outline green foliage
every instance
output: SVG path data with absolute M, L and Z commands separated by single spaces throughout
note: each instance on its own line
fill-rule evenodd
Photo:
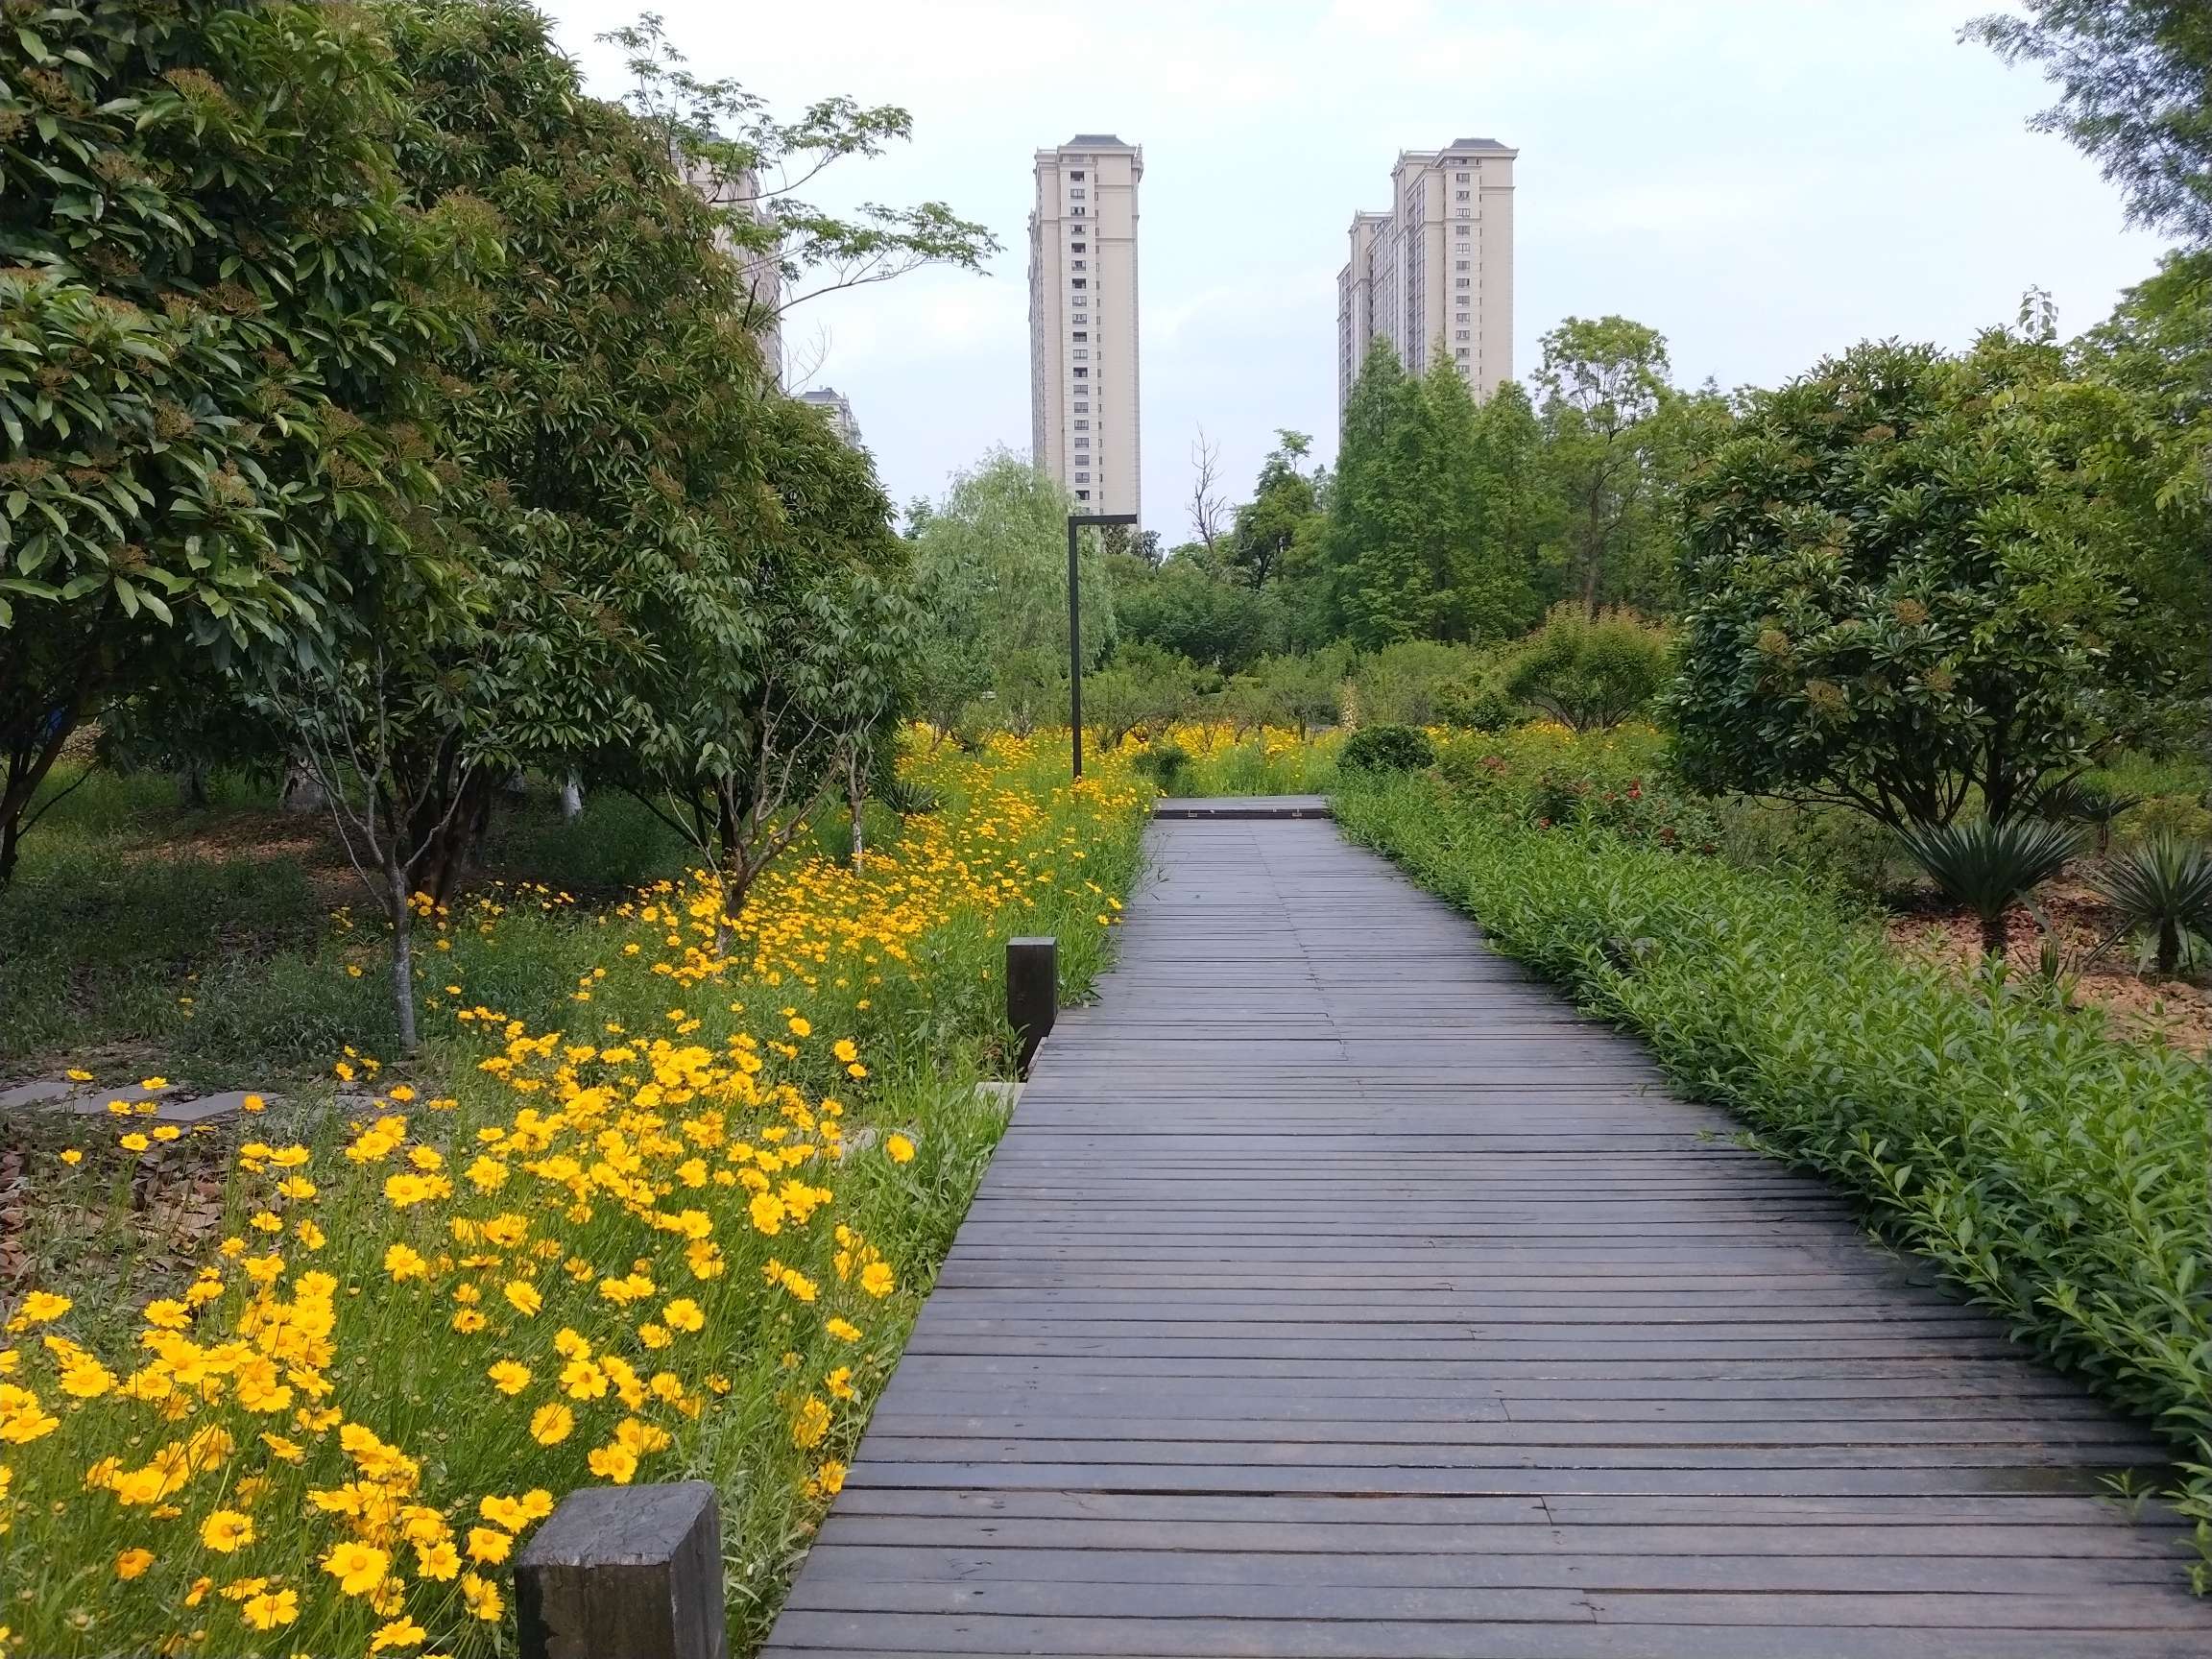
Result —
M 1400 772 L 1424 770 L 1435 762 L 1435 750 L 1425 733 L 1416 728 L 1397 725 L 1380 725 L 1361 728 L 1347 740 L 1338 757 L 1339 768 L 1346 771 L 1376 772 Z
M 1253 499 L 1236 509 L 1228 560 L 1251 588 L 1261 589 L 1282 574 L 1301 533 L 1320 510 L 1316 480 L 1300 469 L 1312 443 L 1308 434 L 1285 429 L 1277 431 L 1278 446 L 1266 456 L 1255 487 Z
M 1363 650 L 1415 638 L 1483 639 L 1516 634 L 1534 617 L 1534 546 L 1544 521 L 1531 415 L 1517 392 L 1493 412 L 1479 411 L 1448 354 L 1440 351 L 1419 380 L 1407 377 L 1389 344 L 1378 339 L 1370 349 L 1347 404 L 1338 464 L 1329 488 L 1326 530 L 1319 539 L 1333 628 Z
M 1651 446 L 1657 417 L 1672 396 L 1666 341 L 1657 332 L 1623 317 L 1609 316 L 1594 320 L 1570 317 L 1544 337 L 1535 381 L 1543 391 L 1547 471 L 1559 504 L 1557 557 L 1565 591 L 1594 615 L 1606 600 L 1648 599 L 1652 570 L 1665 564 L 1660 485 Z
M 1192 775 L 1192 757 L 1188 750 L 1173 742 L 1156 743 L 1138 756 L 1135 764 L 1140 774 L 1151 780 L 1162 795 L 1178 796 L 1188 792 Z
M 1083 691 L 1085 725 L 1101 735 L 1111 748 L 1132 734 L 1151 736 L 1186 715 L 1197 701 L 1202 674 L 1191 662 L 1154 648 L 1122 646 L 1109 667 L 1085 677 Z
M 2192 936 L 2201 946 L 2212 947 L 2212 850 L 2170 834 L 2160 834 L 2121 854 L 2095 878 L 2099 890 L 2112 905 L 2125 930 L 2148 929 L 2152 935 L 2157 972 L 2170 976 L 2177 971 Z
M 2191 634 L 2178 617 L 2148 612 L 2128 579 L 2167 457 L 2154 410 L 2121 387 L 2074 375 L 2058 347 L 1992 333 L 1961 358 L 1922 347 L 1863 345 L 1778 392 L 1753 394 L 1742 421 L 1711 447 L 1683 493 L 1691 547 L 1683 575 L 1690 602 L 1677 680 L 1668 699 L 1688 775 L 1702 787 L 1783 794 L 1847 805 L 1890 824 L 1949 822 L 1976 795 L 2000 818 L 2053 774 L 2076 770 L 2168 717 Z M 2165 511 L 2201 520 L 2195 505 L 2174 501 Z
M 1282 600 L 1277 589 L 1253 586 L 1241 569 L 1212 565 L 1200 551 L 1168 557 L 1156 568 L 1127 555 L 1113 560 L 1113 609 L 1118 637 L 1172 654 L 1227 675 L 1244 672 L 1262 657 L 1282 651 L 1286 634 Z
M 1224 721 L 1239 733 L 1269 727 L 1294 732 L 1302 741 L 1314 727 L 1333 725 L 1339 719 L 1346 664 L 1343 652 L 1324 650 L 1309 654 L 1286 654 L 1262 659 L 1247 672 L 1228 681 L 1206 711 L 1208 717 Z
M 2059 104 L 2033 119 L 2036 131 L 2061 132 L 2101 164 L 2105 178 L 2123 188 L 2131 224 L 2173 233 L 2199 247 L 2212 246 L 2212 119 L 2206 118 L 2206 87 L 2212 81 L 2212 17 L 2197 0 L 2023 0 L 2031 15 L 1990 14 L 1969 22 L 1964 35 L 1992 46 L 2008 62 L 2035 62 L 2062 91 Z
M 1991 955 L 2002 954 L 2006 947 L 2006 916 L 2013 904 L 2030 897 L 2035 887 L 2056 877 L 2080 851 L 2078 833 L 2052 821 L 2023 815 L 2003 819 L 1982 818 L 1960 823 L 1906 825 L 1898 833 L 1906 853 L 1948 898 L 1976 914 L 1981 924 L 1984 950 Z
M 1602 828 L 1627 840 L 1642 841 L 1675 852 L 1710 854 L 1719 850 L 1721 830 L 1711 805 L 1692 797 L 1670 773 L 1664 738 L 1649 726 L 1628 725 L 1585 737 L 1554 725 L 1536 724 L 1450 737 L 1438 746 L 1437 772 L 1452 784 L 1459 804 L 1500 821 L 1548 830 Z
M 2200 1062 L 2174 1050 L 2107 1039 L 2097 1015 L 2065 1009 L 2042 988 L 1993 973 L 1970 989 L 1890 955 L 1880 934 L 1779 878 L 1628 846 L 1607 834 L 1536 834 L 1443 799 L 1429 780 L 1347 776 L 1335 807 L 1348 831 L 1394 856 L 1419 881 L 1478 917 L 1490 943 L 1566 984 L 1582 1004 L 1642 1034 L 1678 1089 L 1729 1107 L 1775 1156 L 1826 1177 L 1856 1197 L 1882 1231 L 1926 1257 L 2044 1354 L 2161 1427 L 2188 1463 L 2212 1466 L 2212 1303 L 2204 1296 L 2204 1102 L 2212 1078 Z M 2212 1521 L 2212 1471 L 2199 1468 L 2184 1512 Z
M 1359 725 L 1394 724 L 1423 727 L 1442 722 L 1441 701 L 1455 686 L 1481 679 L 1493 666 L 1490 655 L 1477 648 L 1430 640 L 1407 640 L 1359 657 L 1351 665 L 1351 696 Z
M 957 722 L 963 709 L 989 692 L 1000 702 L 1031 702 L 1047 677 L 1064 683 L 1068 656 L 1067 517 L 1075 509 L 1071 496 L 1025 460 L 1001 448 L 954 479 L 943 500 L 913 527 L 911 589 L 923 616 L 913 664 L 916 696 L 924 717 L 946 729 Z M 1085 534 L 1080 551 L 1081 630 L 1087 666 L 1097 662 L 1113 646 L 1117 630 L 1104 555 L 1095 534 Z M 1040 665 L 1047 661 L 1060 665 L 1050 674 Z
M 1589 617 L 1576 603 L 1555 607 L 1542 629 L 1526 640 L 1509 662 L 1503 687 L 1508 695 L 1534 706 L 1578 731 L 1606 730 L 1647 710 L 1666 683 L 1671 663 L 1671 643 L 1666 632 L 1623 610 Z
M 12 871 L 32 802 L 75 724 L 112 699 L 167 680 L 205 680 L 243 656 L 312 660 L 326 653 L 354 583 L 405 556 L 397 523 L 429 487 L 418 421 L 428 410 L 417 354 L 449 328 L 445 279 L 485 254 L 481 214 L 408 212 L 390 135 L 403 121 L 402 86 L 374 26 L 358 12 L 306 3 L 85 1 L 9 10 L 10 55 L 0 85 L 0 883 Z

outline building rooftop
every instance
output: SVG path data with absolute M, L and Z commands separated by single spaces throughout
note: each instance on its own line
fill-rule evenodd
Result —
M 1477 150 L 1504 152 L 1511 148 L 1491 137 L 1468 137 L 1454 140 L 1447 148 L 1454 151 Z
M 1134 148 L 1113 134 L 1077 133 L 1063 148 L 1086 147 L 1091 148 Z

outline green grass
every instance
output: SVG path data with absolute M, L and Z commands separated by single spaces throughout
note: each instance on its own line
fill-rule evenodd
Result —
M 1485 813 L 1425 777 L 1345 781 L 1336 810 L 1348 831 L 1398 860 L 1415 879 L 1478 917 L 1494 946 L 1563 982 L 1579 1001 L 1641 1034 L 1679 1089 L 1729 1107 L 1770 1153 L 1825 1176 L 1859 1199 L 1871 1225 L 1929 1259 L 2036 1349 L 2159 1427 L 2194 1471 L 2179 1502 L 2198 1527 L 2200 1590 L 2212 1568 L 2212 1299 L 2207 1251 L 2206 1107 L 2212 1071 L 2183 1052 L 2107 1038 L 2098 1014 L 2068 1009 L 2035 979 L 1989 977 L 1966 987 L 1893 957 L 1874 927 L 1786 877 L 1628 844 L 1604 830 L 1533 829 Z

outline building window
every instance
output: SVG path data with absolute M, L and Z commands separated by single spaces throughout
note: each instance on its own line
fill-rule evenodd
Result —
M 1087 501 L 1091 499 L 1091 492 L 1088 490 L 1079 490 L 1075 492 L 1076 498 L 1080 501 Z
M 1471 177 L 1470 173 L 1462 171 L 1455 174 L 1455 181 L 1459 183 L 1469 183 Z
M 1079 292 L 1087 288 L 1087 278 L 1077 277 L 1071 279 L 1071 287 Z
M 1469 349 L 1464 347 L 1455 348 L 1455 354 L 1456 358 L 1465 359 L 1470 356 Z
M 1071 172 L 1070 177 L 1071 180 L 1077 182 L 1081 182 L 1085 180 L 1086 176 L 1083 171 L 1078 170 Z
M 1080 271 L 1087 270 L 1087 260 L 1080 258 L 1071 260 L 1071 270 Z
M 1088 401 L 1077 400 L 1072 406 L 1077 413 L 1089 413 L 1091 405 Z
M 1088 252 L 1088 243 L 1079 241 L 1070 244 L 1070 252 L 1078 253 Z
M 1087 192 L 1082 186 L 1070 188 L 1070 199 L 1079 201 L 1085 199 Z
M 1090 445 L 1090 440 L 1085 437 L 1076 437 L 1073 442 L 1075 449 L 1088 449 Z
M 1074 473 L 1074 478 L 1079 483 L 1090 483 L 1091 474 L 1085 470 L 1079 470 Z
M 1074 429 L 1078 431 L 1088 431 L 1090 423 L 1087 420 L 1078 420 L 1074 421 Z
M 1071 338 L 1074 342 L 1081 343 L 1087 343 L 1088 336 L 1086 331 L 1079 331 L 1072 332 Z
M 1471 337 L 1471 330 L 1462 328 L 1455 331 L 1455 341 L 1469 341 Z
M 1081 325 L 1087 323 L 1087 314 L 1082 312 L 1077 312 L 1073 314 L 1072 321 L 1074 324 Z
M 1086 348 L 1074 348 L 1071 353 L 1073 359 L 1079 361 L 1088 361 L 1088 351 Z
M 1089 369 L 1080 367 L 1073 370 L 1074 376 L 1078 379 L 1086 379 L 1089 375 Z
M 1455 322 L 1459 324 L 1467 324 L 1471 322 L 1471 314 L 1463 311 L 1457 313 L 1455 317 Z
M 1455 217 L 1462 219 L 1471 218 L 1471 206 L 1461 205 L 1455 208 Z
M 1471 277 L 1455 277 L 1455 284 L 1456 288 L 1464 289 L 1471 286 Z
M 1466 202 L 1471 200 L 1471 192 L 1463 189 L 1455 191 L 1455 201 Z
M 1461 259 L 1455 262 L 1455 270 L 1462 272 L 1471 271 L 1471 262 L 1465 259 Z
M 1083 218 L 1086 214 L 1086 208 L 1081 205 L 1077 205 L 1070 208 L 1071 216 L 1075 218 Z

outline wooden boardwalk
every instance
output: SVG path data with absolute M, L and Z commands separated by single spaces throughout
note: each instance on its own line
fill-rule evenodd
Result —
M 2160 1459 L 2160 1449 L 1861 1236 L 1829 1190 L 1727 1145 L 1724 1116 L 1671 1098 L 1635 1043 L 1590 1022 L 1481 944 L 1473 926 L 1317 822 L 1212 818 L 1156 824 L 1153 880 L 1137 901 L 1098 1004 L 1062 1017 L 770 1643 L 773 1655 L 1301 1656 L 1351 1659 L 2054 1659 L 2212 1654 L 2212 1606 L 2189 1599 L 2175 1527 L 2134 1521 L 2097 1495 L 2102 1473 Z

